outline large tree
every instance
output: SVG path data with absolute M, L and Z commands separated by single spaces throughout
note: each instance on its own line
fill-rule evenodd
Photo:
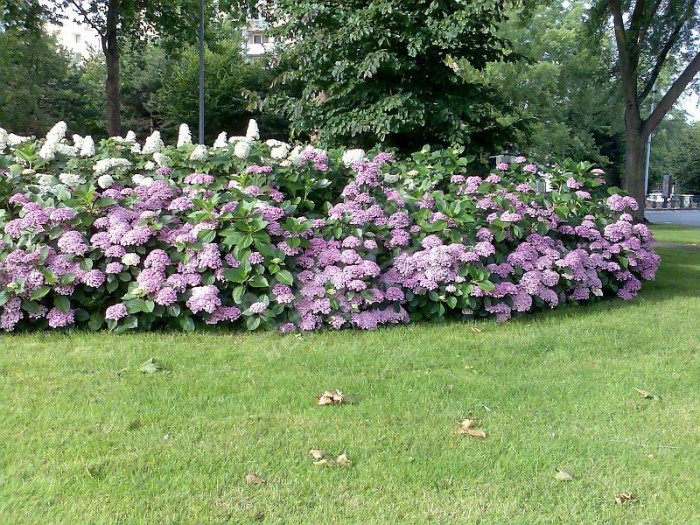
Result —
M 198 22 L 199 4 L 198 0 L 48 0 L 54 13 L 64 15 L 72 10 L 76 21 L 86 25 L 98 33 L 106 67 L 106 80 L 105 85 L 107 130 L 110 135 L 118 135 L 121 131 L 120 71 L 120 53 L 126 39 L 146 39 L 161 35 L 177 38 L 182 42 L 194 42 L 196 38 L 196 29 Z
M 696 0 L 597 0 L 592 7 L 592 22 L 599 28 L 611 27 L 617 47 L 617 59 L 616 70 L 620 80 L 624 104 L 626 145 L 623 184 L 624 189 L 641 203 L 637 218 L 643 218 L 643 205 L 645 200 L 644 175 L 644 154 L 646 141 L 700 70 L 700 3 Z M 645 118 L 643 108 L 649 97 L 656 90 L 660 91 L 654 110 Z
M 478 81 L 472 82 L 459 72 L 460 64 L 467 63 L 479 76 L 490 62 L 508 59 L 509 45 L 495 29 L 504 19 L 508 1 L 470 2 L 455 0 L 381 0 L 276 0 L 264 14 L 274 29 L 282 67 L 286 72 L 277 83 L 287 88 L 283 95 L 268 99 L 268 106 L 280 109 L 290 121 L 292 133 L 317 135 L 322 143 L 366 147 L 379 143 L 409 151 L 428 143 L 445 145 L 461 141 L 472 151 L 482 149 L 491 150 L 507 141 L 511 122 L 502 119 L 509 111 L 496 92 Z

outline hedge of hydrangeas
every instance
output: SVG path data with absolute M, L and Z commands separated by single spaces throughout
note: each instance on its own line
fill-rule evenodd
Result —
M 469 175 L 469 159 L 458 149 L 418 152 L 410 160 L 397 162 L 388 152 L 369 155 L 360 150 L 327 151 L 262 140 L 253 121 L 245 138 L 220 136 L 212 147 L 192 144 L 188 128 L 182 126 L 177 146 L 165 146 L 156 132 L 141 146 L 132 134 L 95 143 L 90 137 L 65 138 L 66 126 L 59 122 L 43 140 L 26 139 L 0 130 L 0 165 L 6 196 L 0 198 L 0 330 L 11 331 L 26 327 L 57 329 L 76 326 L 118 331 L 173 326 L 188 330 L 216 324 L 288 331 L 354 327 L 365 329 L 412 321 L 494 317 L 501 321 L 518 314 L 614 295 L 626 300 L 636 296 L 643 280 L 653 279 L 660 261 L 652 249 L 652 236 L 644 224 L 635 224 L 628 211 L 637 207 L 635 200 L 605 186 L 601 171 L 584 164 L 549 167 L 547 174 L 520 156 L 511 165 L 500 164 L 487 176 Z

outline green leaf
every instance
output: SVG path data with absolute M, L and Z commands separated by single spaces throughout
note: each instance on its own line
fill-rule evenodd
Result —
M 490 292 L 494 290 L 495 288 L 495 284 L 488 280 L 484 280 L 476 283 L 482 290 L 486 292 Z
M 33 301 L 28 301 L 23 299 L 21 305 L 23 310 L 33 314 L 37 314 L 41 311 L 41 307 L 40 306 L 37 302 Z
M 251 285 L 250 286 L 258 288 L 268 287 L 269 283 L 267 279 L 262 275 L 257 274 L 259 275 L 255 275 L 247 282 Z
M 228 281 L 235 283 L 240 283 L 244 282 L 247 276 L 247 271 L 244 265 L 242 263 L 239 267 L 226 270 L 225 269 L 224 276 Z
M 252 331 L 256 329 L 260 326 L 261 322 L 261 321 L 260 317 L 256 316 L 251 316 L 246 319 L 246 326 L 248 330 Z
M 89 329 L 93 331 L 97 331 L 104 325 L 104 320 L 103 316 L 99 313 L 95 311 L 90 317 L 88 324 Z
M 169 316 L 174 317 L 179 317 L 179 316 L 181 312 L 181 307 L 177 304 L 172 304 L 167 307 L 167 311 Z
M 0 291 L 0 306 L 2 306 L 8 302 L 10 297 L 10 296 L 9 292 L 5 291 Z
M 182 329 L 186 332 L 193 332 L 195 329 L 195 325 L 194 321 L 191 316 L 184 316 L 180 318 L 179 322 Z
M 64 296 L 57 296 L 54 300 L 54 305 L 56 309 L 63 313 L 69 312 L 71 308 L 71 304 L 69 299 Z
M 281 283 L 285 285 L 291 286 L 293 283 L 293 278 L 292 273 L 286 270 L 281 270 L 275 274 L 276 279 Z
M 50 286 L 42 286 L 30 294 L 30 299 L 34 300 L 38 300 L 44 297 L 48 294 L 50 290 Z

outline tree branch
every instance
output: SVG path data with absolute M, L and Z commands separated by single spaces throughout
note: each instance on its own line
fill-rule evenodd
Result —
M 647 13 L 640 27 L 637 41 L 640 46 L 645 39 L 649 28 L 662 1 L 663 0 L 655 0 L 654 4 Z
M 636 45 L 640 44 L 639 36 L 641 28 L 644 22 L 646 11 L 645 11 L 647 5 L 646 0 L 637 0 L 631 17 L 629 32 L 630 40 L 634 41 Z
M 638 98 L 640 106 L 652 90 L 655 83 L 671 50 L 678 40 L 681 31 L 687 20 L 685 15 L 677 24 L 666 43 L 660 52 L 658 56 L 651 74 Z
M 686 67 L 679 77 L 674 82 L 653 112 L 644 123 L 642 127 L 642 136 L 646 139 L 654 130 L 672 107 L 687 86 L 700 71 L 700 53 L 698 53 Z
M 79 0 L 69 0 L 69 3 L 75 7 L 75 8 L 83 18 L 86 24 L 90 25 L 102 38 L 103 34 L 101 28 L 94 23 L 89 16 L 89 14 L 80 4 Z

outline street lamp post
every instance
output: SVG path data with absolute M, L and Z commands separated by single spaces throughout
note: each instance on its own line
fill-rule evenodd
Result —
M 650 162 L 650 158 L 652 139 L 652 135 L 650 132 L 647 139 L 646 152 L 645 172 L 644 187 L 644 198 L 646 199 L 649 193 L 649 180 Z M 652 96 L 650 114 L 654 112 L 655 106 L 654 102 L 654 98 L 656 91 L 655 88 L 652 92 Z
M 204 120 L 205 92 L 205 77 L 204 54 L 204 18 L 205 14 L 204 7 L 204 0 L 200 0 L 200 13 L 199 36 L 199 144 L 204 144 L 204 128 L 205 124 Z

